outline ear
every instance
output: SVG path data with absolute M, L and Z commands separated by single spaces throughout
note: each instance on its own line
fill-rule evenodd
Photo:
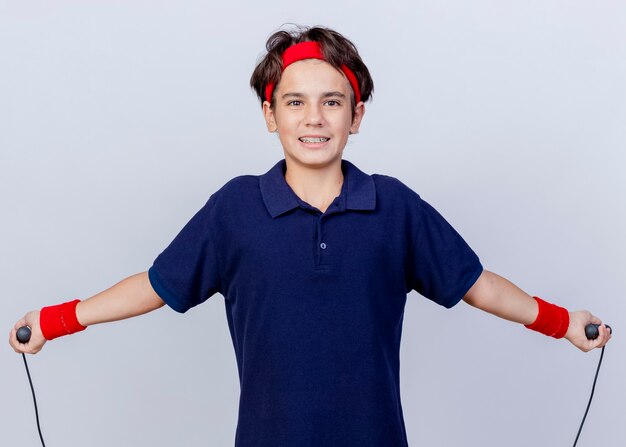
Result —
M 276 132 L 277 128 L 276 120 L 275 118 L 274 111 L 272 110 L 268 101 L 263 101 L 263 112 L 266 123 L 267 128 L 269 132 Z
M 365 108 L 364 104 L 361 100 L 355 107 L 351 125 L 350 128 L 350 134 L 354 134 L 358 133 L 359 128 L 365 112 Z

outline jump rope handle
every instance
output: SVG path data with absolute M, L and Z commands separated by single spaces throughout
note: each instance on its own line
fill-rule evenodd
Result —
M 599 329 L 598 329 L 600 325 L 596 324 L 588 324 L 585 328 L 586 337 L 590 340 L 595 340 L 599 335 Z M 606 327 L 612 335 L 612 328 L 608 325 L 606 325 Z
M 30 340 L 31 336 L 31 331 L 29 327 L 27 326 L 21 326 L 17 331 L 16 336 L 17 340 L 21 343 L 26 343 Z

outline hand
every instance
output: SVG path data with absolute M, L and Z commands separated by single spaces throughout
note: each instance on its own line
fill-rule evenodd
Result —
M 22 319 L 18 321 L 10 332 L 9 343 L 16 353 L 24 353 L 35 354 L 42 349 L 47 340 L 44 337 L 41 331 L 40 324 L 40 311 L 30 311 Z M 31 337 L 28 343 L 20 343 L 17 339 L 16 334 L 18 329 L 23 326 L 28 326 L 31 330 Z
M 596 317 L 587 311 L 569 312 L 570 320 L 570 324 L 565 337 L 569 341 L 582 351 L 587 352 L 595 348 L 601 348 L 605 346 L 611 338 L 612 335 L 600 319 Z M 588 340 L 585 334 L 585 328 L 589 323 L 599 324 L 599 336 L 594 340 Z

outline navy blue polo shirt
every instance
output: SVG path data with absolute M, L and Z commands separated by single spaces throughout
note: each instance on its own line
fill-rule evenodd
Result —
M 459 302 L 483 271 L 478 256 L 438 212 L 398 179 L 380 174 L 367 175 L 350 162 L 342 160 L 343 182 L 341 192 L 324 213 L 299 198 L 285 181 L 285 159 L 264 174 L 235 177 L 214 193 L 154 262 L 148 273 L 152 286 L 165 303 L 181 314 L 219 292 L 224 298 L 227 319 L 237 361 L 240 384 L 240 398 L 235 447 L 401 447 L 408 446 L 400 398 L 399 377 L 399 352 L 406 295 L 413 290 L 448 309 Z

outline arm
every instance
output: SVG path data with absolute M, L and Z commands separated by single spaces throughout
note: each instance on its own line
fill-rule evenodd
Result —
M 146 271 L 131 276 L 119 282 L 113 286 L 79 303 L 76 308 L 76 315 L 80 324 L 85 326 L 124 319 L 140 315 L 162 307 L 164 303 L 152 288 Z M 15 351 L 34 354 L 41 350 L 46 341 L 42 334 L 39 322 L 39 311 L 31 311 L 16 323 L 10 334 L 9 342 Z M 29 326 L 32 332 L 31 339 L 28 343 L 24 344 L 19 343 L 16 338 L 16 332 L 18 328 L 25 325 Z
M 153 289 L 148 278 L 147 271 L 129 277 L 121 281 L 110 288 L 86 300 L 82 301 L 77 305 L 76 312 L 78 320 L 83 326 L 89 326 L 95 324 L 120 320 L 141 315 L 160 308 L 165 304 Z
M 506 279 L 494 273 L 484 270 L 480 277 L 463 298 L 465 302 L 475 307 L 504 319 L 526 325 L 533 323 L 537 317 L 538 309 L 536 301 L 528 294 Z M 579 311 L 575 312 L 569 312 L 570 324 L 565 338 L 581 350 L 588 351 L 594 348 L 604 346 L 612 336 L 603 324 L 599 329 L 600 334 L 596 340 L 588 340 L 585 335 L 584 328 L 589 323 L 601 324 L 601 320 L 594 316 L 589 311 Z

